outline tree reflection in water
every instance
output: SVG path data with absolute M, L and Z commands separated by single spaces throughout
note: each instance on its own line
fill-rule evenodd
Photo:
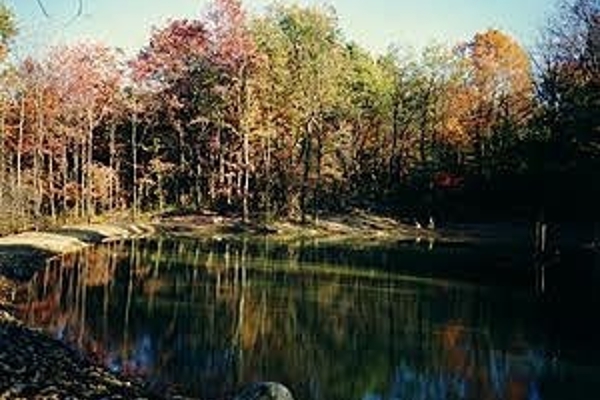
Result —
M 122 375 L 140 375 L 158 387 L 167 385 L 204 398 L 218 398 L 245 383 L 258 380 L 274 380 L 288 385 L 299 399 L 361 400 L 416 399 L 552 399 L 569 389 L 544 392 L 544 382 L 560 382 L 560 363 L 550 362 L 543 329 L 537 325 L 535 304 L 525 294 L 509 295 L 502 291 L 405 278 L 392 271 L 399 257 L 363 251 L 362 259 L 368 270 L 348 265 L 348 255 L 331 253 L 319 247 L 278 245 L 269 242 L 176 240 L 159 239 L 107 245 L 64 257 L 42 272 L 19 294 L 21 315 L 32 325 L 40 326 Z

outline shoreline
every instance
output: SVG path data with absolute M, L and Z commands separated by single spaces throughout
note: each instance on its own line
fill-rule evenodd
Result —
M 29 280 L 38 271 L 44 268 L 49 260 L 60 255 L 79 251 L 86 247 L 113 241 L 131 239 L 155 233 L 153 226 L 146 224 L 113 225 L 109 224 L 90 224 L 69 226 L 47 232 L 27 232 L 0 238 L 0 398 L 119 398 L 158 399 L 167 397 L 160 397 L 148 390 L 142 382 L 138 382 L 114 375 L 105 368 L 94 364 L 79 352 L 40 330 L 27 326 L 11 314 L 12 301 L 18 285 Z M 173 396 L 168 398 L 184 398 Z
M 131 240 L 159 234 L 176 233 L 168 226 L 156 222 L 150 223 L 114 223 L 70 225 L 42 232 L 31 231 L 0 237 L 0 399 L 45 398 L 117 399 L 180 400 L 200 400 L 181 395 L 166 387 L 160 394 L 141 379 L 125 377 L 112 373 L 106 367 L 96 364 L 84 354 L 37 328 L 28 326 L 13 315 L 14 299 L 18 286 L 27 282 L 39 271 L 43 270 L 53 258 L 80 251 L 87 247 L 123 240 Z M 294 400 L 285 386 L 271 382 L 256 382 L 241 388 L 238 394 L 233 394 L 233 399 L 262 398 L 265 394 L 279 400 Z M 195 226 L 201 231 L 208 229 L 208 224 Z
M 344 214 L 324 215 L 315 221 L 305 224 L 295 220 L 276 220 L 272 222 L 261 222 L 254 220 L 245 223 L 240 216 L 227 217 L 208 212 L 196 214 L 159 217 L 153 218 L 150 224 L 160 233 L 176 237 L 204 237 L 208 236 L 233 237 L 241 235 L 251 236 L 266 236 L 283 243 L 305 240 L 316 240 L 323 243 L 373 244 L 430 241 L 445 244 L 469 244 L 531 242 L 533 235 L 528 224 L 524 222 L 451 224 L 446 226 L 429 228 L 406 223 L 396 219 L 369 213 L 359 210 L 355 210 Z
M 226 217 L 210 213 L 192 215 L 159 217 L 143 223 L 115 223 L 71 225 L 43 232 L 28 232 L 0 237 L 0 360 L 0 398 L 72 397 L 95 398 L 183 399 L 183 397 L 168 393 L 158 396 L 142 382 L 133 381 L 113 374 L 103 367 L 94 364 L 77 351 L 37 329 L 27 326 L 12 316 L 11 311 L 17 286 L 28 281 L 53 258 L 65 254 L 79 251 L 87 247 L 115 241 L 133 239 L 157 235 L 196 238 L 207 237 L 268 236 L 287 244 L 306 239 L 327 243 L 359 244 L 364 247 L 379 244 L 390 244 L 423 240 L 444 243 L 479 243 L 531 240 L 525 225 L 506 224 L 501 227 L 490 225 L 468 225 L 435 230 L 415 227 L 390 218 L 372 215 L 361 211 L 355 211 L 345 215 L 325 216 L 315 223 L 304 225 L 294 221 L 281 221 L 270 223 L 244 222 L 238 217 Z

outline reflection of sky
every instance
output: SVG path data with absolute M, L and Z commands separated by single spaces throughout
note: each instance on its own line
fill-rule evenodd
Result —
M 432 400 L 467 399 L 476 398 L 477 388 L 471 387 L 477 383 L 462 374 L 440 373 L 430 373 L 419 371 L 405 362 L 401 362 L 395 372 L 388 395 L 374 392 L 366 393 L 361 400 L 411 400 L 428 399 Z M 526 356 L 516 359 L 494 356 L 490 357 L 490 368 L 494 398 L 499 399 L 505 398 L 505 391 L 512 380 L 516 379 L 527 384 L 527 400 L 542 400 L 539 388 L 538 380 L 542 374 L 545 360 L 538 353 L 528 352 Z
M 151 335 L 143 334 L 139 339 L 134 341 L 134 347 L 130 355 L 122 356 L 122 352 L 118 345 L 114 348 L 108 351 L 105 357 L 105 363 L 111 371 L 118 373 L 122 373 L 146 375 L 152 373 L 155 363 L 155 352 L 153 348 Z
M 477 375 L 472 376 L 464 370 L 452 373 L 446 372 L 423 372 L 411 366 L 409 362 L 401 362 L 397 367 L 387 396 L 380 393 L 371 392 L 364 395 L 362 400 L 404 400 L 429 399 L 433 400 L 466 399 L 476 398 L 481 388 L 477 379 Z M 529 347 L 522 355 L 511 355 L 495 350 L 489 350 L 488 355 L 488 370 L 491 387 L 495 399 L 506 399 L 506 391 L 512 382 L 518 382 L 526 386 L 527 400 L 542 400 L 539 388 L 539 380 L 544 374 L 548 366 L 542 352 Z M 468 343 L 466 347 L 471 358 L 477 352 Z M 472 359 L 471 362 L 477 365 L 476 361 Z

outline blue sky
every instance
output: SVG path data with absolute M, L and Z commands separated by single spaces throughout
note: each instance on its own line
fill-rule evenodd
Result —
M 534 45 L 546 19 L 554 9 L 555 0 L 335 0 L 279 0 L 283 3 L 322 4 L 333 5 L 337 11 L 342 29 L 346 37 L 377 53 L 381 53 L 392 43 L 419 49 L 433 41 L 453 43 L 467 39 L 477 32 L 492 28 L 498 28 L 514 36 L 527 47 Z M 71 20 L 76 13 L 78 0 L 42 0 L 51 18 L 45 18 L 35 0 L 2 0 L 16 13 L 21 33 L 16 50 L 18 56 L 47 47 L 48 43 L 53 44 L 78 40 L 94 40 L 122 48 L 128 53 L 132 53 L 141 47 L 148 39 L 152 26 L 164 24 L 169 18 L 192 18 L 200 15 L 209 0 L 83 0 L 84 8 L 82 17 Z M 260 12 L 271 0 L 247 0 L 243 3 L 252 12 Z

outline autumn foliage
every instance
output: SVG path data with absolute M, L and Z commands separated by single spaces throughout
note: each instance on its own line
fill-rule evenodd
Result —
M 257 17 L 248 15 L 239 0 L 215 0 L 198 19 L 175 20 L 154 29 L 148 43 L 132 58 L 99 44 L 83 43 L 50 49 L 44 56 L 11 62 L 4 58 L 0 99 L 0 203 L 16 229 L 29 223 L 66 217 L 84 218 L 116 210 L 197 209 L 206 207 L 248 215 L 318 218 L 319 212 L 366 206 L 404 214 L 427 213 L 452 218 L 510 215 L 524 216 L 548 205 L 545 196 L 530 196 L 522 190 L 544 187 L 557 170 L 566 181 L 598 167 L 598 1 L 580 0 L 567 4 L 543 53 L 541 70 L 534 76 L 532 58 L 510 35 L 495 29 L 477 33 L 466 43 L 430 46 L 417 55 L 392 50 L 378 58 L 342 37 L 334 9 L 276 5 Z M 0 12 L 0 49 L 4 55 L 16 31 L 10 11 L 3 8 Z M 562 46 L 572 38 L 577 46 Z

